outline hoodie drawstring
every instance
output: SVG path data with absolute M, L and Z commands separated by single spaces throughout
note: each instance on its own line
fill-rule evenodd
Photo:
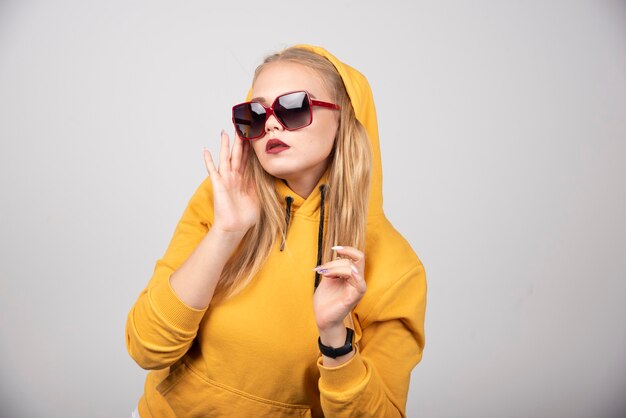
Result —
M 323 240 L 324 224 L 324 215 L 325 201 L 326 185 L 322 185 L 319 187 L 320 193 L 320 205 L 318 229 L 317 250 L 317 266 L 321 265 L 322 259 Z M 286 224 L 285 231 L 280 247 L 281 253 L 284 249 L 286 241 L 286 237 L 290 221 L 291 213 L 291 206 L 294 199 L 290 196 L 286 196 L 285 200 L 286 204 L 285 217 Z M 315 273 L 314 290 L 316 290 L 320 282 L 320 276 L 318 272 Z
M 324 225 L 324 215 L 325 199 L 326 185 L 321 185 L 319 189 L 321 197 L 320 210 L 320 214 L 318 234 L 318 243 L 317 266 L 321 265 L 322 259 L 323 233 Z M 318 272 L 315 273 L 314 291 L 316 290 L 319 284 L 320 280 L 320 276 Z
M 284 249 L 288 227 L 289 227 L 291 211 L 291 207 L 293 200 L 294 199 L 290 196 L 286 196 L 285 200 L 286 202 L 286 211 L 285 216 L 286 224 L 285 231 L 280 247 L 280 248 L 281 253 Z

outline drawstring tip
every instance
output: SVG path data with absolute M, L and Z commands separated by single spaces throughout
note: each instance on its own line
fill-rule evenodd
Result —
M 286 240 L 286 236 L 290 221 L 291 213 L 291 206 L 293 202 L 293 198 L 290 196 L 286 196 L 285 200 L 286 204 L 285 221 L 285 230 L 280 247 L 280 249 L 281 253 L 284 249 L 285 244 Z

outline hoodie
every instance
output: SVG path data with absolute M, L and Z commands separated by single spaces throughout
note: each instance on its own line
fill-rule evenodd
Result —
M 425 269 L 407 241 L 397 232 L 384 215 L 382 207 L 382 170 L 375 108 L 369 84 L 364 76 L 320 47 L 299 45 L 325 57 L 333 63 L 342 77 L 357 117 L 367 130 L 373 155 L 370 198 L 366 231 L 365 268 L 366 292 L 353 311 L 356 353 L 349 361 L 337 367 L 324 367 L 317 345 L 318 334 L 313 309 L 314 274 L 311 269 L 316 265 L 322 194 L 319 186 L 305 199 L 293 192 L 284 182 L 277 180 L 276 187 L 283 200 L 291 196 L 289 232 L 282 252 L 279 238 L 266 262 L 247 287 L 233 297 L 200 311 L 185 305 L 170 288 L 169 277 L 186 260 L 206 234 L 214 221 L 211 184 L 207 177 L 191 198 L 164 256 L 157 261 L 153 276 L 130 311 L 126 328 L 126 343 L 129 354 L 142 368 L 150 370 L 138 408 L 141 417 L 362 417 L 404 417 L 411 369 L 421 360 L 424 344 L 424 319 L 426 303 Z

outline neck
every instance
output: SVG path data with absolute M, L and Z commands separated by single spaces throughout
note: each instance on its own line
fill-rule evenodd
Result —
M 291 190 L 293 190 L 296 194 L 304 199 L 307 199 L 311 193 L 312 193 L 319 181 L 323 177 L 324 172 L 317 173 L 305 177 L 287 178 L 283 179 L 287 184 Z
M 295 181 L 287 179 L 285 179 L 289 188 L 295 192 L 299 196 L 305 199 L 311 194 L 316 185 L 318 181 L 312 182 L 299 181 Z

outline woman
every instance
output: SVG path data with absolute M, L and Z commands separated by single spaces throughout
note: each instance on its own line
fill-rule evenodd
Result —
M 140 417 L 161 416 L 228 417 L 357 416 L 404 417 L 410 372 L 422 357 L 426 284 L 423 266 L 410 247 L 386 219 L 382 210 L 382 179 L 375 110 L 369 85 L 362 75 L 321 48 L 301 44 L 269 57 L 256 69 L 249 101 L 233 107 L 233 120 L 237 134 L 231 151 L 228 135 L 223 132 L 218 166 L 208 151 L 204 151 L 209 176 L 192 197 L 164 257 L 157 262 L 154 275 L 129 314 L 127 325 L 127 350 L 140 366 L 150 370 L 138 409 Z

